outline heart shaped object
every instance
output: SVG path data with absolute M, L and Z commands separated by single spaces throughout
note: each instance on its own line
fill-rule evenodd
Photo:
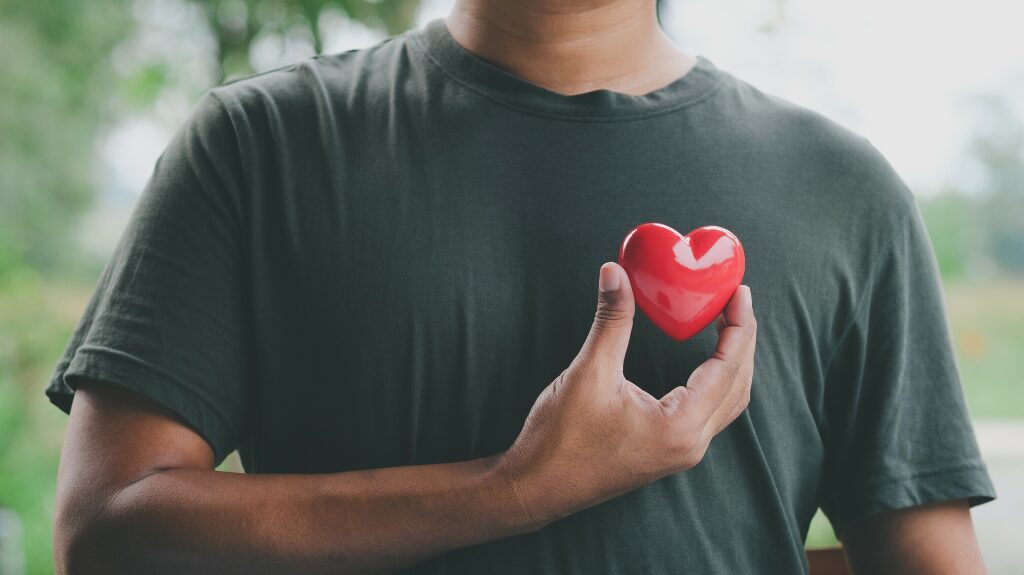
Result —
M 627 272 L 637 304 L 653 323 L 677 341 L 689 339 L 710 324 L 722 311 L 741 282 L 745 267 L 745 256 L 741 243 L 734 234 L 723 228 L 715 226 L 700 227 L 683 236 L 671 227 L 657 223 L 644 223 L 627 233 L 619 252 L 619 263 Z

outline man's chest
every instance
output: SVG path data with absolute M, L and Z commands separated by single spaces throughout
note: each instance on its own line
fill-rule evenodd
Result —
M 353 468 L 465 458 L 501 450 L 513 440 L 538 393 L 571 362 L 587 334 L 596 302 L 597 271 L 603 262 L 615 260 L 622 237 L 640 222 L 660 221 L 683 231 L 709 224 L 726 226 L 739 236 L 749 252 L 747 282 L 755 294 L 755 311 L 768 336 L 759 338 L 758 378 L 771 393 L 763 396 L 773 413 L 807 408 L 807 390 L 821 387 L 813 378 L 814 320 L 825 309 L 794 291 L 795 270 L 812 268 L 806 261 L 780 259 L 767 248 L 783 241 L 763 206 L 744 201 L 744 183 L 728 175 L 714 175 L 705 161 L 660 153 L 631 132 L 613 149 L 604 135 L 575 150 L 568 149 L 575 136 L 538 134 L 532 148 L 518 131 L 502 139 L 492 132 L 446 132 L 445 145 L 416 155 L 395 141 L 373 144 L 281 182 L 268 194 L 278 206 L 262 214 L 272 256 L 257 261 L 254 308 L 262 326 L 257 357 L 267 358 L 258 396 L 270 462 L 290 445 L 305 444 L 302 454 L 333 453 L 328 459 L 291 452 L 270 467 Z M 715 336 L 711 327 L 688 342 L 674 342 L 638 312 L 625 368 L 626 376 L 656 396 L 684 383 L 691 372 L 714 352 Z

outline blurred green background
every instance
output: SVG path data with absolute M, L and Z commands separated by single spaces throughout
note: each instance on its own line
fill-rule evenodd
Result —
M 0 573 L 52 573 L 50 538 L 56 471 L 66 417 L 44 399 L 43 388 L 74 327 L 159 149 L 205 88 L 314 54 L 365 46 L 446 13 L 450 2 L 407 0 L 89 0 L 0 0 L 0 153 L 0 510 L 0 566 Z M 1003 444 L 1024 426 L 1024 394 L 1021 390 L 1024 340 L 1024 121 L 1010 92 L 994 89 L 969 95 L 963 106 L 968 127 L 954 143 L 970 177 L 915 186 L 943 275 L 958 359 L 971 412 L 981 428 L 996 421 Z M 764 0 L 751 43 L 784 40 L 793 2 Z M 993 573 L 1005 564 L 999 555 L 997 517 L 988 531 L 979 530 Z M 818 516 L 807 543 L 813 546 L 834 544 L 828 522 Z M 1021 479 L 1023 456 L 1011 450 L 1006 468 L 1011 481 Z M 662 8 L 676 18 L 683 8 Z

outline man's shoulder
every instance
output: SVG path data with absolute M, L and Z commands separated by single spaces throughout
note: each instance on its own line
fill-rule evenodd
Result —
M 388 70 L 394 70 L 394 63 L 403 58 L 408 47 L 410 32 L 385 38 L 370 46 L 350 50 L 307 57 L 291 64 L 233 79 L 211 88 L 207 92 L 222 103 L 233 114 L 263 117 L 286 114 L 323 111 L 328 104 L 335 109 L 339 103 L 351 107 L 372 98 L 388 88 L 389 81 Z
M 730 117 L 734 135 L 764 165 L 770 166 L 781 181 L 786 181 L 793 192 L 814 197 L 791 199 L 828 202 L 849 216 L 871 217 L 898 214 L 901 218 L 914 204 L 912 192 L 893 166 L 873 142 L 863 135 L 822 113 L 778 95 L 766 92 L 746 81 L 732 76 L 730 89 L 724 91 L 725 103 L 723 108 Z

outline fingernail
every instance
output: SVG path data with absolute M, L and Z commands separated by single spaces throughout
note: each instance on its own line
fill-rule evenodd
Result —
M 606 264 L 601 267 L 599 278 L 599 290 L 605 292 L 617 291 L 621 285 L 621 277 L 618 271 L 613 265 Z
M 743 288 L 743 304 L 748 307 L 752 305 L 752 299 L 751 292 L 749 286 L 743 285 L 740 287 Z

